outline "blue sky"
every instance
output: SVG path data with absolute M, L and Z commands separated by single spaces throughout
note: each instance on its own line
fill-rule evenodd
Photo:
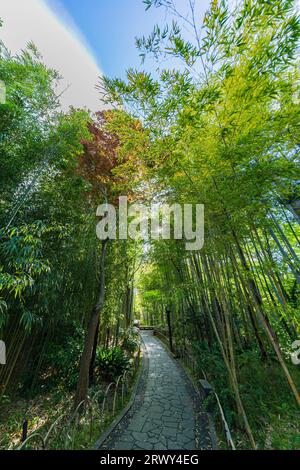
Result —
M 163 9 L 152 8 L 146 12 L 142 0 L 86 0 L 82 1 L 74 0 L 59 0 L 77 25 L 92 50 L 99 65 L 105 74 L 111 76 L 124 76 L 125 70 L 129 67 L 136 67 L 140 65 L 140 59 L 137 51 L 135 47 L 135 37 L 150 34 L 156 21 L 160 23 L 165 22 L 165 13 Z M 55 7 L 55 3 L 50 2 L 50 6 Z
M 0 38 L 13 53 L 19 53 L 30 41 L 34 42 L 41 54 L 46 65 L 57 70 L 62 78 L 57 86 L 57 93 L 64 109 L 72 105 L 76 107 L 86 107 L 94 111 L 104 106 L 100 101 L 99 93 L 95 86 L 99 81 L 99 76 L 104 74 L 113 77 L 125 77 L 126 70 L 131 67 L 139 68 L 141 63 L 138 51 L 135 47 L 135 37 L 150 34 L 156 22 L 162 26 L 169 20 L 163 8 L 152 8 L 146 12 L 145 7 L 142 0 L 0 0 L 0 18 L 4 19 L 4 24 L 0 31 Z M 207 7 L 210 0 L 198 0 L 199 10 L 197 16 L 200 25 L 203 12 Z M 174 0 L 175 4 L 180 7 L 182 13 L 186 13 L 189 0 Z M 148 70 L 154 70 L 154 63 L 148 60 L 144 67 Z M 174 66 L 174 62 L 167 62 L 164 66 Z

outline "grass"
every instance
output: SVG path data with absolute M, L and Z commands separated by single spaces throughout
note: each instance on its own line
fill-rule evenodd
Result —
M 0 405 L 0 450 L 6 449 L 10 450 L 17 447 L 21 444 L 22 430 L 22 426 L 26 416 L 28 420 L 28 435 L 38 431 L 44 429 L 56 419 L 57 415 L 62 413 L 66 408 L 66 403 L 71 402 L 72 398 L 72 394 L 64 389 L 55 389 L 44 394 L 40 394 L 29 400 L 19 397 L 13 399 L 8 396 L 3 396 Z
M 138 374 L 140 366 L 129 374 L 129 386 L 123 402 L 119 393 L 115 405 L 115 413 L 112 412 L 114 389 L 109 394 L 104 418 L 100 422 L 99 406 L 98 401 L 94 403 L 92 408 L 73 422 L 71 426 L 65 427 L 72 411 L 73 393 L 68 391 L 62 386 L 37 395 L 29 400 L 19 397 L 13 399 L 5 395 L 0 402 L 0 450 L 10 450 L 18 448 L 21 444 L 22 426 L 26 415 L 28 422 L 28 436 L 35 432 L 44 437 L 56 419 L 65 413 L 66 419 L 62 419 L 53 431 L 47 448 L 54 449 L 64 449 L 69 448 L 81 450 L 91 448 L 100 436 L 108 427 L 116 416 L 129 402 Z M 103 383 L 90 389 L 91 396 L 97 392 L 104 393 L 107 383 Z M 41 440 L 33 438 L 25 448 L 41 448 Z M 63 429 L 69 432 L 59 433 Z

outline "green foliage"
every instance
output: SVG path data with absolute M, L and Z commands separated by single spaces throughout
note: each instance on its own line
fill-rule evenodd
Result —
M 84 331 L 78 324 L 75 323 L 67 327 L 66 325 L 61 329 L 61 333 L 48 344 L 44 362 L 44 368 L 46 377 L 50 374 L 50 382 L 65 387 L 69 390 L 73 390 L 76 386 L 78 378 L 78 374 L 79 362 L 83 347 Z M 49 383 L 43 383 L 43 380 L 41 376 L 41 385 L 48 387 Z
M 43 260 L 41 248 L 42 246 L 42 236 L 47 230 L 45 225 L 42 222 L 38 221 L 32 224 L 11 228 L 7 235 L 2 236 L 2 242 L 0 246 L 0 256 L 3 261 L 0 271 L 0 292 L 6 290 L 15 298 L 21 298 L 24 290 L 33 286 L 35 279 L 43 273 L 49 272 L 49 264 L 47 260 Z M 3 272 L 5 268 L 7 272 Z
M 129 358 L 125 355 L 124 351 L 119 347 L 109 348 L 107 349 L 99 347 L 97 349 L 95 365 L 96 372 L 101 376 L 107 379 L 111 380 L 115 380 L 122 375 L 128 370 L 130 366 L 130 362 Z
M 0 161 L 0 171 L 1 203 L 4 210 L 14 196 L 17 185 L 21 184 L 23 179 L 45 159 L 44 147 L 47 143 L 50 131 L 55 121 L 56 111 L 58 104 L 54 89 L 58 77 L 56 72 L 46 68 L 33 45 L 29 44 L 28 48 L 18 56 L 11 56 L 2 45 L 0 49 L 0 78 L 6 85 L 6 104 L 0 104 L 1 123 L 0 128 L 0 149 L 2 157 Z
M 223 361 L 220 358 L 220 354 L 218 348 L 210 350 L 205 343 L 194 343 L 194 351 L 196 362 L 196 366 L 197 368 L 195 372 L 197 377 L 203 377 L 203 373 L 205 373 L 208 381 L 214 386 L 216 391 L 218 394 L 221 403 L 224 408 L 226 419 L 230 429 L 237 424 L 237 416 L 235 410 L 234 399 L 234 395 L 229 383 L 228 382 L 228 373 Z M 212 398 L 213 406 L 215 410 L 215 416 L 218 420 L 218 410 L 215 404 L 214 398 Z M 206 406 L 211 405 L 211 403 L 207 403 Z
M 129 353 L 132 354 L 138 350 L 140 346 L 140 337 L 138 329 L 134 327 L 131 327 L 125 331 L 122 340 L 122 348 Z
M 289 392 L 288 384 L 284 380 L 284 376 L 275 360 L 261 362 L 258 351 L 252 350 L 240 353 L 236 358 L 238 378 L 244 405 L 252 427 L 255 431 L 258 442 L 259 448 L 278 449 L 296 449 L 299 442 L 300 430 L 298 425 L 299 421 L 299 411 L 295 402 Z M 240 423 L 235 412 L 234 397 L 229 383 L 226 369 L 220 360 L 218 351 L 211 351 L 203 344 L 195 344 L 195 349 L 198 370 L 196 372 L 197 376 L 202 377 L 204 370 L 210 383 L 214 386 L 224 410 L 229 427 L 236 435 L 235 440 L 240 448 L 248 448 L 248 443 L 240 429 Z M 213 398 L 210 404 L 214 409 L 216 423 L 219 419 L 219 411 Z M 294 370 L 297 385 L 300 385 L 300 378 L 299 371 Z

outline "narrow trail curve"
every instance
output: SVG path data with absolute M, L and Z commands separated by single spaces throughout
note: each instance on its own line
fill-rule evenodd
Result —
M 197 401 L 194 390 L 182 369 L 164 348 L 161 342 L 149 331 L 143 331 L 142 336 L 145 347 L 146 363 L 138 389 L 134 404 L 129 413 L 124 417 L 102 445 L 101 449 L 127 450 L 132 449 L 155 450 L 192 450 L 199 448 L 196 440 L 197 430 Z M 209 433 L 204 423 L 204 442 L 208 442 Z M 209 448 L 209 445 L 202 444 L 200 448 Z

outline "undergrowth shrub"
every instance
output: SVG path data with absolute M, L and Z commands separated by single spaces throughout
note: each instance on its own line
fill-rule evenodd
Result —
M 126 330 L 123 336 L 122 341 L 122 348 L 126 350 L 128 353 L 132 354 L 136 352 L 139 348 L 140 344 L 140 338 L 139 331 L 136 327 L 131 327 Z
M 96 354 L 95 366 L 95 370 L 98 375 L 110 380 L 115 380 L 127 370 L 129 369 L 130 365 L 130 359 L 126 355 L 123 350 L 119 347 L 115 347 L 106 349 L 98 346 Z

